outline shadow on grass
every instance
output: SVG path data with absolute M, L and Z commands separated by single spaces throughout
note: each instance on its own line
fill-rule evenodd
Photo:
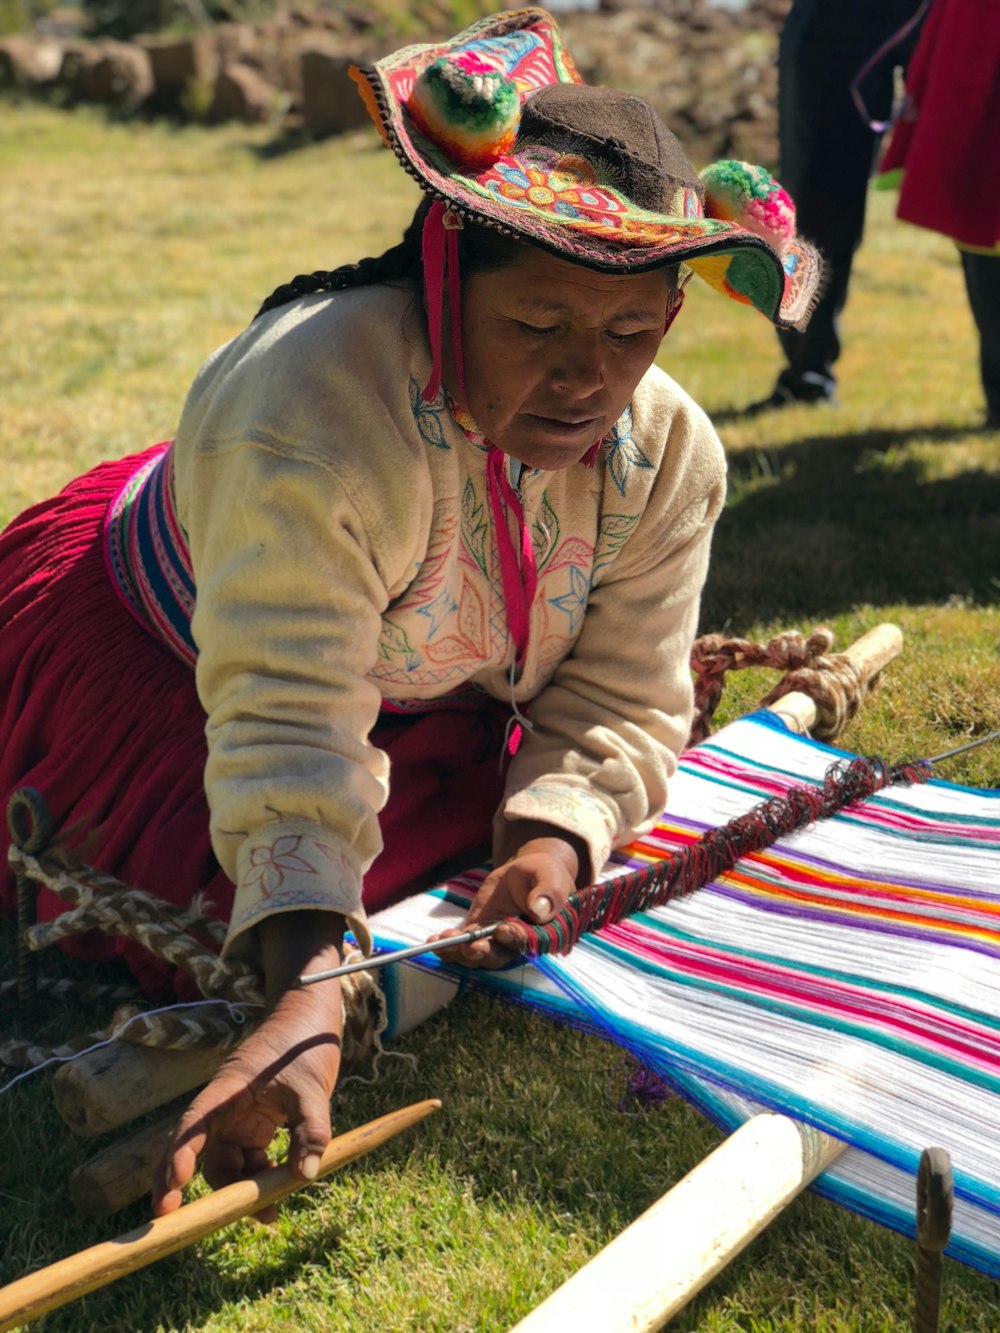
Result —
M 979 466 L 943 478 L 932 476 L 932 466 L 941 466 L 940 447 L 969 438 L 972 432 L 950 426 L 807 437 L 789 445 L 730 451 L 730 500 L 717 528 L 701 620 L 707 628 L 737 627 L 760 620 L 831 616 L 862 604 L 927 604 L 959 597 L 981 604 L 995 604 L 1000 598 L 1000 473 Z

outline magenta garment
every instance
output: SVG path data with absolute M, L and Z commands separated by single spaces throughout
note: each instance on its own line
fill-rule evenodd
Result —
M 206 914 L 227 920 L 234 890 L 212 853 L 203 774 L 206 759 L 205 716 L 196 694 L 193 670 L 146 631 L 120 599 L 107 572 L 102 538 L 108 506 L 127 480 L 155 450 L 95 467 L 60 494 L 27 510 L 0 535 L 0 800 L 22 785 L 39 789 L 51 809 L 56 830 L 91 864 L 168 901 L 186 905 L 197 892 L 205 895 Z M 489 699 L 481 705 L 381 717 L 371 739 L 391 756 L 392 792 L 380 819 L 385 849 L 365 879 L 363 898 L 369 913 L 427 885 L 434 869 L 445 860 L 480 855 L 490 841 L 492 816 L 503 795 L 499 761 L 507 710 Z M 99 962 L 121 954 L 150 996 L 191 995 L 190 982 L 131 942 L 86 935 L 66 944 L 71 953 Z M 0 909 L 14 911 L 14 884 L 5 859 L 0 885 Z M 55 895 L 44 889 L 39 896 L 39 918 L 46 921 L 63 909 Z

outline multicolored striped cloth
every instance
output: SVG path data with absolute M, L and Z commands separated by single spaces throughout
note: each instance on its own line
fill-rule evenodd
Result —
M 584 937 L 567 958 L 549 956 L 496 973 L 464 973 L 465 981 L 605 1035 L 633 1052 L 722 1126 L 732 1128 L 763 1108 L 783 1111 L 845 1141 L 850 1146 L 814 1188 L 852 1209 L 913 1236 L 916 1170 L 924 1147 L 942 1146 L 952 1158 L 956 1198 L 950 1254 L 997 1277 L 1000 1273 L 1000 794 L 934 781 L 922 786 L 889 788 L 872 799 L 742 860 L 735 869 L 691 896 Z M 795 784 L 817 784 L 844 752 L 791 734 L 773 713 L 760 711 L 686 753 L 671 789 L 670 810 L 653 833 L 619 855 L 605 876 L 658 857 Z M 379 948 L 417 943 L 433 930 L 459 923 L 483 872 L 478 870 L 381 913 L 372 922 Z M 430 954 L 415 965 L 448 970 Z

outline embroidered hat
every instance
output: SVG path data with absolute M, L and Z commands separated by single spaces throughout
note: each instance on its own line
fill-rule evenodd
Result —
M 698 176 L 675 137 L 644 98 L 582 83 L 553 18 L 544 9 L 530 8 L 484 18 L 448 42 L 406 47 L 369 66 L 350 71 L 380 132 L 407 171 L 454 217 L 490 226 L 586 267 L 613 272 L 638 272 L 677 262 L 732 299 L 755 307 L 780 327 L 799 327 L 807 323 L 822 267 L 816 250 L 796 236 L 794 205 L 784 190 L 763 168 L 736 161 L 718 162 Z

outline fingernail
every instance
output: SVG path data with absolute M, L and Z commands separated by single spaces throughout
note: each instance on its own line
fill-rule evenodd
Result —
M 309 1154 L 302 1159 L 300 1165 L 300 1174 L 307 1180 L 312 1180 L 316 1178 L 319 1172 L 320 1164 L 320 1157 L 316 1154 Z
M 530 906 L 530 910 L 536 921 L 543 922 L 549 919 L 552 914 L 553 908 L 551 899 L 547 895 L 543 895 L 536 898 Z

